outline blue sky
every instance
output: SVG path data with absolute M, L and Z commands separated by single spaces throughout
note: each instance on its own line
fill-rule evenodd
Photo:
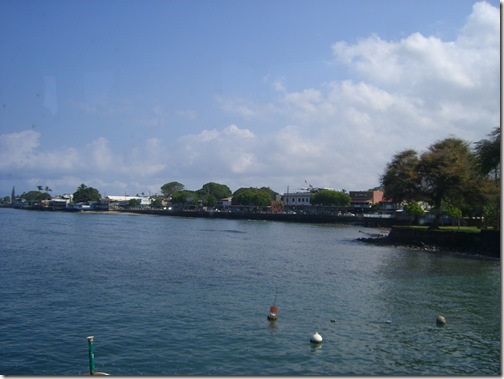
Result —
M 394 154 L 409 147 L 421 152 L 436 141 L 453 135 L 473 143 L 486 137 L 500 122 L 500 17 L 498 1 L 436 0 L 144 0 L 2 0 L 0 10 L 0 196 L 10 195 L 13 185 L 18 195 L 39 185 L 51 187 L 53 195 L 74 192 L 81 183 L 98 189 L 102 195 L 159 193 L 162 184 L 176 180 L 192 191 L 211 181 L 228 185 L 232 191 L 245 187 L 269 187 L 278 192 L 295 191 L 309 183 L 314 186 L 351 190 L 365 190 L 379 185 L 379 177 Z

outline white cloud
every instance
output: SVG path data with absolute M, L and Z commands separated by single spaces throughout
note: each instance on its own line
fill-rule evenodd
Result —
M 0 135 L 0 166 L 3 169 L 22 167 L 33 162 L 34 155 L 34 151 L 39 145 L 39 140 L 40 134 L 31 130 L 28 130 L 20 132 Z
M 220 107 L 225 111 L 233 114 L 237 114 L 243 117 L 248 117 L 257 116 L 253 108 L 252 110 L 253 105 L 248 103 L 245 99 L 234 99 L 226 98 L 222 96 L 216 96 L 216 100 Z
M 107 180 L 115 183 L 116 187 L 121 179 L 150 177 L 163 171 L 167 165 L 163 162 L 166 155 L 166 150 L 161 141 L 155 138 L 147 140 L 144 145 L 132 149 L 123 155 L 115 153 L 109 146 L 109 142 L 105 137 L 100 137 L 92 141 L 80 150 L 76 148 L 62 148 L 54 150 L 46 150 L 42 148 L 40 142 L 41 134 L 31 130 L 0 135 L 0 171 L 4 176 L 26 180 L 30 183 L 41 183 L 40 177 L 44 177 L 44 184 L 51 187 L 62 186 L 69 192 L 78 181 L 77 186 L 84 182 L 88 185 L 99 181 L 106 187 Z M 99 180 L 103 174 L 104 181 Z
M 246 129 L 241 129 L 236 126 L 236 125 L 232 124 L 225 128 L 223 132 L 226 135 L 240 139 L 244 139 L 255 138 L 255 136 L 250 130 Z
M 455 41 L 443 41 L 438 38 L 415 33 L 398 41 L 385 41 L 377 36 L 371 36 L 352 45 L 342 41 L 335 43 L 332 47 L 336 61 L 349 66 L 365 79 L 389 89 L 427 98 L 432 97 L 436 100 L 443 97 L 457 98 L 468 93 L 473 95 L 475 91 L 489 91 L 488 85 L 491 91 L 498 89 L 498 83 L 492 83 L 489 77 L 495 78 L 499 71 L 499 10 L 484 2 L 475 4 L 466 24 Z
M 251 169 L 255 166 L 257 157 L 254 152 L 257 147 L 256 140 L 256 136 L 249 129 L 241 129 L 237 126 L 232 124 L 220 131 L 216 129 L 210 130 L 205 130 L 196 135 L 187 135 L 180 138 L 177 143 L 179 147 L 177 156 L 180 156 L 180 163 L 186 167 L 191 167 L 192 172 L 197 172 L 204 176 L 210 173 L 216 174 L 231 173 L 239 174 Z
M 39 149 L 40 145 L 40 133 L 30 130 L 0 135 L 0 170 L 5 171 L 12 171 L 45 172 L 53 170 L 64 170 L 73 168 L 77 165 L 84 164 L 75 148 L 65 148 L 55 151 L 48 151 L 44 152 Z
M 321 182 L 313 185 L 342 186 L 353 189 L 365 189 L 379 184 L 379 177 L 386 163 L 397 151 L 411 147 L 421 151 L 437 140 L 453 135 L 471 142 L 484 138 L 499 121 L 499 10 L 482 1 L 474 5 L 472 13 L 454 41 L 444 41 L 439 38 L 416 33 L 396 41 L 385 41 L 375 34 L 353 44 L 338 42 L 332 46 L 336 65 L 345 65 L 359 76 L 354 79 L 327 82 L 320 86 L 289 92 L 283 80 L 277 87 L 278 100 L 265 104 L 253 104 L 244 100 L 222 100 L 228 110 L 230 104 L 246 104 L 248 116 L 255 115 L 254 120 L 268 120 L 270 124 L 282 125 L 278 132 L 262 133 L 257 135 L 258 140 L 255 167 L 271 167 L 272 179 L 298 175 L 299 181 L 306 177 L 319 178 Z M 275 80 L 269 77 L 266 82 L 275 84 Z
M 484 49 L 494 50 L 496 45 L 500 43 L 500 20 L 499 9 L 492 6 L 485 2 L 479 2 L 474 4 L 472 13 L 468 18 L 467 22 L 463 28 L 458 40 L 462 45 L 469 47 L 473 47 L 479 50 Z

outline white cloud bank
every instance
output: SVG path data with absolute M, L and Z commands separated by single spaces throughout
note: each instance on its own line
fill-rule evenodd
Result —
M 4 179 L 1 184 L 4 189 L 16 178 L 35 185 L 63 186 L 66 191 L 72 191 L 83 182 L 109 194 L 129 192 L 159 192 L 160 185 L 175 179 L 191 189 L 198 189 L 209 180 L 227 184 L 233 191 L 243 186 L 268 186 L 283 193 L 289 185 L 292 191 L 303 185 L 306 178 L 314 186 L 326 186 L 338 189 L 359 190 L 377 186 L 385 165 L 396 152 L 408 148 L 422 150 L 435 141 L 453 135 L 471 142 L 484 138 L 499 123 L 500 35 L 499 10 L 484 2 L 474 4 L 472 13 L 454 41 L 444 41 L 436 37 L 416 33 L 397 41 L 385 41 L 375 34 L 352 44 L 340 41 L 332 45 L 334 71 L 341 65 L 346 66 L 356 74 L 353 80 L 331 81 L 299 91 L 289 92 L 287 83 L 271 80 L 277 98 L 269 103 L 255 103 L 246 99 L 219 98 L 223 110 L 234 114 L 235 123 L 166 141 L 155 138 L 125 152 L 119 153 L 113 150 L 105 137 L 98 138 L 81 150 L 69 147 L 47 152 L 40 144 L 40 135 L 32 130 L 0 135 L 0 171 Z M 276 126 L 266 131 L 243 126 L 262 123 Z

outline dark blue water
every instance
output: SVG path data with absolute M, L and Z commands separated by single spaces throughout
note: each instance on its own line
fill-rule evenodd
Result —
M 85 374 L 88 370 L 87 336 L 94 335 L 96 370 L 118 375 L 496 375 L 501 373 L 500 261 L 387 247 L 369 246 L 355 240 L 362 236 L 357 227 L 229 220 L 214 220 L 114 214 L 39 212 L 0 208 L 0 257 L 2 277 L 0 288 L 0 374 L 18 375 Z M 271 324 L 266 317 L 276 295 L 279 309 L 279 320 Z M 308 340 L 316 330 L 325 338 L 322 345 L 314 348 Z M 436 327 L 435 320 L 440 313 L 448 319 L 447 326 Z

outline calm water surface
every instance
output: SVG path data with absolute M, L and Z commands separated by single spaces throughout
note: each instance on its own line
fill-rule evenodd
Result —
M 2 273 L 0 288 L 0 329 L 1 347 L 0 374 L 21 375 L 84 374 L 88 371 L 87 336 L 95 336 L 95 370 L 122 375 L 501 375 L 500 261 L 387 247 L 369 246 L 355 240 L 361 236 L 358 227 L 230 220 L 214 220 L 116 214 L 37 212 L 0 208 L 0 258 Z M 268 308 L 275 300 L 280 309 L 278 322 L 271 323 L 266 319 Z M 309 338 L 317 330 L 325 339 L 320 347 L 311 346 Z M 445 315 L 449 323 L 443 328 L 435 326 L 435 317 L 440 314 Z

